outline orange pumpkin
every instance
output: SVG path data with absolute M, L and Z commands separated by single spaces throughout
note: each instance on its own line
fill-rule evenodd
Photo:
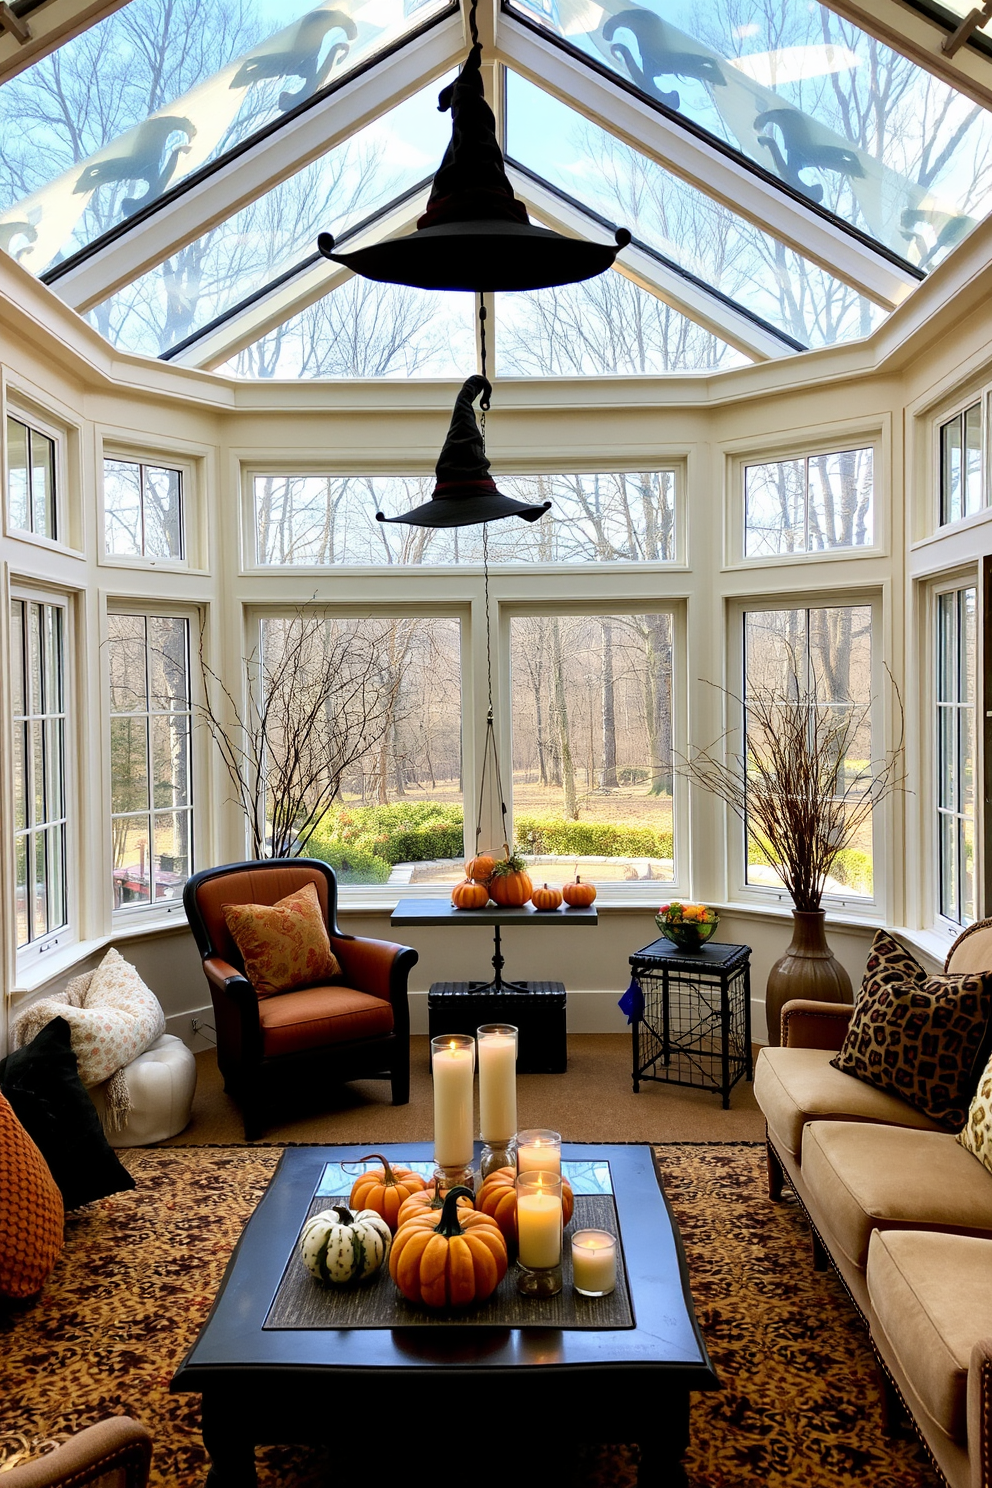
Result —
M 577 874 L 574 882 L 566 883 L 563 887 L 562 892 L 565 902 L 574 907 L 588 907 L 596 900 L 596 890 L 594 886 L 587 883 L 583 883 Z
M 483 1182 L 476 1198 L 476 1207 L 478 1211 L 490 1216 L 495 1220 L 508 1244 L 515 1247 L 517 1239 L 516 1200 L 516 1170 L 512 1167 L 503 1167 L 489 1174 Z M 562 1178 L 563 1224 L 568 1225 L 574 1211 L 574 1195 L 569 1180 Z
M 562 892 L 555 888 L 551 888 L 545 883 L 542 887 L 533 890 L 531 898 L 535 909 L 539 911 L 555 911 L 561 905 L 563 898 Z
M 467 878 L 453 889 L 451 898 L 453 906 L 459 909 L 467 910 L 484 908 L 489 903 L 489 892 L 484 883 L 477 883 Z
M 511 855 L 507 846 L 505 858 L 496 863 L 489 885 L 489 895 L 501 907 L 519 907 L 530 900 L 533 890 L 532 882 L 524 869 L 523 859 L 516 855 Z
M 371 1209 L 382 1217 L 394 1232 L 397 1227 L 400 1207 L 407 1198 L 426 1188 L 426 1181 L 423 1177 L 408 1169 L 391 1166 L 385 1157 L 380 1154 L 372 1153 L 362 1160 L 378 1159 L 382 1164 L 382 1169 L 369 1171 L 360 1175 L 353 1184 L 349 1199 L 349 1207 L 353 1210 Z
M 436 1185 L 432 1180 L 424 1190 L 414 1194 L 404 1201 L 400 1208 L 397 1223 L 397 1229 L 416 1215 L 431 1213 L 438 1217 L 443 1207 L 445 1194 L 437 1191 Z M 463 1196 L 458 1199 L 458 1209 L 474 1209 L 474 1201 Z
M 465 864 L 465 872 L 468 879 L 483 884 L 487 884 L 496 865 L 496 860 L 488 854 L 482 854 L 474 857 Z
M 448 1190 L 440 1216 L 428 1211 L 406 1221 L 397 1233 L 389 1255 L 390 1275 L 405 1298 L 430 1307 L 463 1306 L 489 1298 L 506 1273 L 508 1262 L 506 1243 L 495 1221 L 474 1209 L 458 1210 L 458 1199 L 462 1196 L 472 1197 L 470 1190 L 461 1186 Z

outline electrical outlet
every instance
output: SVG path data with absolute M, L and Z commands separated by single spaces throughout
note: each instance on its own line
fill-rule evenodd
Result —
M 199 1019 L 195 1017 L 191 1017 L 190 1022 L 191 1034 L 196 1035 L 200 1030 L 202 1025 Z

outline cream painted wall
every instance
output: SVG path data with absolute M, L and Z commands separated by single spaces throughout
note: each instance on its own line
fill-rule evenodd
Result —
M 711 376 L 500 382 L 487 434 L 496 471 L 681 463 L 684 473 L 685 562 L 658 572 L 584 575 L 583 597 L 672 601 L 683 615 L 690 657 L 679 707 L 696 744 L 717 738 L 722 728 L 718 694 L 705 682 L 725 679 L 729 626 L 742 599 L 790 600 L 829 595 L 875 600 L 879 653 L 907 699 L 909 793 L 880 814 L 878 848 L 883 894 L 871 914 L 834 923 L 830 941 L 856 981 L 875 922 L 924 929 L 934 921 L 929 781 L 926 607 L 934 574 L 976 575 L 979 558 L 992 553 L 992 513 L 933 536 L 931 448 L 935 421 L 992 381 L 992 224 L 984 224 L 868 341 Z M 75 608 L 73 773 L 76 951 L 29 971 L 17 967 L 13 948 L 9 677 L 0 683 L 0 888 L 5 1004 L 15 1009 L 117 944 L 158 992 L 177 1033 L 203 1008 L 206 990 L 189 935 L 152 915 L 115 926 L 108 901 L 110 860 L 101 642 L 108 602 L 175 602 L 205 616 L 208 649 L 218 669 L 233 674 L 243 650 L 245 615 L 253 604 L 320 597 L 360 607 L 381 599 L 415 603 L 422 590 L 405 575 L 254 575 L 241 565 L 241 465 L 267 461 L 343 471 L 430 470 L 445 432 L 454 390 L 452 383 L 250 384 L 116 353 L 21 267 L 0 255 L 0 373 L 7 408 L 42 409 L 66 431 L 68 543 L 55 547 L 3 533 L 0 648 L 8 656 L 9 595 L 16 584 L 68 594 Z M 745 564 L 734 557 L 735 461 L 858 437 L 877 441 L 879 545 L 864 556 Z M 99 475 L 104 441 L 156 453 L 175 449 L 194 466 L 192 562 L 186 572 L 122 566 L 100 559 Z M 607 906 L 595 932 L 553 930 L 507 938 L 508 973 L 566 981 L 575 1027 L 624 1027 L 613 1004 L 627 982 L 627 955 L 653 937 L 652 904 Z M 735 834 L 713 800 L 695 798 L 687 824 L 687 891 L 725 908 L 720 937 L 751 943 L 756 1037 L 765 975 L 789 939 L 783 904 L 745 895 L 729 865 L 738 860 Z M 239 858 L 242 829 L 215 760 L 201 741 L 196 762 L 198 864 Z M 415 1010 L 430 981 L 488 973 L 488 936 L 469 928 L 455 935 L 418 931 Z M 553 573 L 498 576 L 493 591 L 503 605 L 575 597 L 575 580 Z M 455 572 L 438 575 L 432 599 L 463 615 L 478 659 L 482 638 L 478 599 Z M 342 912 L 347 929 L 389 936 L 382 911 Z M 480 668 L 476 692 L 466 705 L 468 768 L 481 697 Z M 886 703 L 886 728 L 892 740 L 895 712 Z

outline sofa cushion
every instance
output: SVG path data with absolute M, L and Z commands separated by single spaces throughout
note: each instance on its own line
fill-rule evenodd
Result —
M 225 903 L 222 907 L 226 923 L 236 943 L 244 964 L 246 975 L 260 999 L 329 980 L 341 974 L 341 968 L 331 949 L 327 930 L 315 885 L 309 882 L 272 905 Z
M 814 1197 L 823 1240 L 830 1249 L 837 1249 L 855 1266 L 864 1270 L 873 1229 L 945 1230 L 992 1237 L 992 1184 L 987 1173 L 948 1133 L 830 1121 L 811 1121 L 804 1130 L 801 1167 L 808 1192 Z
M 879 928 L 874 937 L 869 952 L 859 996 L 876 994 L 884 987 L 923 986 L 927 979 L 927 972 L 910 951 L 903 946 L 887 931 Z
M 930 976 L 921 984 L 883 981 L 859 996 L 844 1044 L 832 1062 L 838 1070 L 898 1096 L 928 1115 L 947 1132 L 962 1128 L 976 1079 L 975 1067 L 989 1023 L 990 989 L 984 974 Z
M 48 1023 L 26 1047 L 12 1052 L 0 1063 L 0 1089 L 39 1148 L 62 1195 L 66 1211 L 116 1192 L 136 1187 L 133 1179 L 108 1145 L 95 1108 L 79 1078 L 68 1025 L 60 1016 Z
M 928 1117 L 896 1096 L 854 1079 L 832 1067 L 831 1050 L 766 1046 L 760 1051 L 754 1073 L 754 1095 L 763 1113 L 774 1145 L 798 1161 L 801 1153 L 803 1127 L 809 1121 L 818 1119 L 882 1123 L 928 1130 L 940 1129 Z
M 872 1234 L 868 1255 L 867 1284 L 872 1313 L 872 1330 L 885 1345 L 912 1386 L 930 1419 L 947 1435 L 964 1447 L 967 1443 L 967 1380 L 972 1346 L 981 1338 L 992 1336 L 992 1240 L 952 1234 L 891 1230 Z
M 309 988 L 260 1001 L 259 1008 L 264 1057 L 275 1057 L 334 1044 L 384 1036 L 392 1032 L 394 1024 L 392 1005 L 388 1002 L 348 987 L 336 985 Z
M 18 1119 L 8 1101 L 0 1094 L 0 1298 L 23 1299 L 34 1295 L 39 1291 L 55 1263 L 63 1243 L 63 1205 L 59 1190 L 39 1149 Z

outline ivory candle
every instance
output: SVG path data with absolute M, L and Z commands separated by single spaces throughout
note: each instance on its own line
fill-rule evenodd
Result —
M 590 1229 L 576 1231 L 572 1238 L 573 1283 L 576 1290 L 589 1296 L 602 1296 L 614 1291 L 616 1284 L 616 1238 L 607 1232 Z
M 559 1175 L 545 1172 L 531 1172 L 517 1178 L 518 1258 L 521 1266 L 529 1269 L 542 1270 L 558 1266 L 561 1259 L 562 1225 L 561 1179 Z
M 507 1143 L 514 1136 L 516 1129 L 517 1108 L 516 1083 L 517 1029 L 509 1025 L 494 1024 L 479 1027 L 478 1035 L 480 1124 L 482 1140 L 487 1143 Z
M 517 1135 L 517 1174 L 536 1171 L 553 1172 L 561 1175 L 561 1135 L 557 1132 L 541 1129 L 520 1131 Z
M 469 1035 L 451 1035 L 432 1039 L 432 1063 L 434 1106 L 434 1142 L 436 1163 L 443 1168 L 464 1167 L 472 1161 L 474 1146 L 473 1096 L 475 1041 Z

